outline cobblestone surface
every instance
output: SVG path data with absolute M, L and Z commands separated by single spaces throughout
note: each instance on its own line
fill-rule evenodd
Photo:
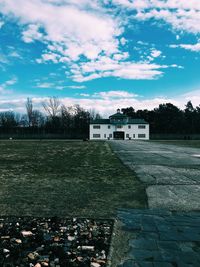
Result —
M 121 264 L 117 267 L 200 267 L 200 212 L 172 212 L 161 210 L 120 210 L 118 213 L 118 219 L 122 221 L 124 234 L 127 232 L 131 233 L 133 237 L 129 241 L 129 249 L 125 258 Z
M 138 141 L 118 141 L 110 141 L 112 148 L 124 163 L 126 165 L 134 171 L 135 171 L 140 180 L 146 184 L 146 191 L 148 198 L 148 204 L 150 208 L 163 208 L 173 210 L 180 210 L 185 211 L 196 210 L 200 210 L 200 156 L 200 149 L 191 148 L 150 142 Z

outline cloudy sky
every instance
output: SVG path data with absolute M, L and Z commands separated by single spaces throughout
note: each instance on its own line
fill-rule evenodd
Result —
M 12 110 L 23 112 L 26 97 L 32 97 L 37 108 L 47 96 L 57 96 L 67 105 L 79 104 L 88 110 L 94 108 L 104 114 L 112 113 L 116 108 L 132 106 L 136 109 L 152 109 L 160 103 L 171 102 L 182 108 L 189 99 L 196 105 L 200 105 L 200 0 L 74 0 L 0 0 L 0 110 Z

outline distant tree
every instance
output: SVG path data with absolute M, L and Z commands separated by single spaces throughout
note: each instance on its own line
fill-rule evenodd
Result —
M 102 116 L 94 109 L 92 109 L 89 111 L 90 117 L 91 120 L 102 119 Z
M 42 103 L 44 109 L 51 118 L 54 118 L 59 115 L 60 111 L 61 104 L 59 99 L 58 98 L 54 96 L 55 97 L 50 97 L 47 101 Z
M 136 116 L 135 109 L 133 107 L 129 107 L 127 108 L 123 108 L 121 109 L 122 113 L 126 115 L 131 118 L 135 118 Z
M 40 127 L 44 126 L 45 122 L 45 117 L 42 112 L 41 112 L 38 110 L 33 110 L 32 115 L 32 126 L 35 127 Z
M 15 113 L 12 111 L 8 111 L 4 112 L 1 112 L 0 115 L 0 126 L 6 128 L 10 128 L 15 127 L 19 125 L 20 118 L 19 114 Z
M 72 124 L 73 116 L 70 111 L 72 109 L 69 107 L 64 106 L 66 105 L 62 105 L 61 108 L 61 118 L 62 128 L 63 126 L 66 130 L 67 129 L 71 128 Z
M 185 129 L 187 129 L 187 132 L 190 133 L 195 133 L 196 131 L 196 127 L 195 123 L 196 117 L 196 111 L 191 101 L 188 101 L 185 107 L 184 113 L 185 117 Z
M 30 128 L 32 126 L 33 112 L 33 105 L 32 100 L 31 98 L 27 98 L 26 104 L 25 104 L 26 106 L 26 110 L 27 112 L 28 124 Z
M 194 110 L 195 110 L 191 101 L 188 101 L 186 105 L 185 106 L 185 112 L 194 112 Z

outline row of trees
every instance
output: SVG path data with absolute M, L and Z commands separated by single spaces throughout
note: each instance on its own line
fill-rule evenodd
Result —
M 47 133 L 63 134 L 72 136 L 88 137 L 89 131 L 89 123 L 91 119 L 101 118 L 99 114 L 93 110 L 87 111 L 78 105 L 67 107 L 60 102 L 58 98 L 54 97 L 50 97 L 46 102 L 42 103 L 44 112 L 34 109 L 32 99 L 28 98 L 26 102 L 26 114 L 19 114 L 11 111 L 5 112 L 0 112 L 0 133 L 5 132 L 11 132 L 11 129 L 24 129 L 30 133 L 35 133 L 35 128 L 39 134 L 39 132 L 44 134 Z M 164 104 L 160 104 L 158 108 L 150 111 L 146 109 L 137 111 L 132 107 L 123 108 L 122 112 L 132 118 L 142 118 L 150 123 L 150 131 L 154 134 L 200 134 L 200 106 L 194 108 L 190 100 L 186 105 L 184 110 L 182 110 L 170 103 Z
M 160 104 L 158 108 L 150 111 L 145 109 L 143 110 L 139 110 L 135 111 L 133 107 L 130 107 L 122 109 L 123 113 L 133 118 L 142 118 L 146 120 L 146 121 L 150 123 L 150 129 L 151 133 L 156 134 L 200 134 L 200 106 L 194 107 L 190 100 L 186 105 L 184 110 L 182 110 L 170 103 Z
M 58 98 L 54 97 L 50 97 L 47 101 L 42 103 L 44 113 L 34 108 L 32 99 L 28 98 L 25 105 L 26 107 L 26 114 L 20 114 L 10 111 L 4 112 L 0 112 L 0 127 L 1 133 L 12 133 L 43 134 L 63 134 L 69 137 L 69 138 L 74 136 L 79 137 L 87 137 L 89 133 L 89 123 L 91 119 L 99 118 L 101 116 L 93 110 L 89 112 L 84 109 L 78 105 L 67 107 L 60 102 Z

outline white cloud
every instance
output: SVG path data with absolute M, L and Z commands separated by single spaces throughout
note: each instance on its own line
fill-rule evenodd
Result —
M 59 81 L 56 85 L 56 83 L 46 82 L 40 82 L 40 81 L 34 86 L 37 88 L 45 88 L 49 89 L 48 88 L 56 90 L 64 90 L 62 89 L 66 88 L 66 86 L 58 85 Z
M 20 25 L 23 29 L 22 34 L 22 38 L 27 44 L 38 40 L 46 46 L 41 57 L 36 59 L 36 63 L 44 63 L 65 64 L 69 69 L 66 73 L 67 77 L 71 78 L 77 82 L 82 82 L 104 77 L 113 77 L 127 79 L 157 79 L 163 75 L 163 70 L 166 66 L 148 63 L 161 55 L 161 51 L 154 49 L 149 57 L 143 58 L 143 62 L 137 62 L 129 60 L 129 53 L 125 51 L 127 40 L 122 35 L 124 31 L 124 27 L 128 20 L 123 16 L 116 16 L 115 8 L 112 9 L 113 15 L 110 11 L 104 4 L 108 4 L 107 0 L 102 1 L 98 0 L 91 1 L 87 0 L 28 0 L 0 0 L 0 6 L 1 12 L 5 15 L 11 15 L 17 18 Z M 169 3 L 164 7 L 160 6 L 160 10 L 154 10 L 160 1 L 138 0 L 133 1 L 123 0 L 113 0 L 113 4 L 118 6 L 122 5 L 137 11 L 136 19 L 143 20 L 153 17 L 157 19 L 163 19 L 173 15 L 168 9 Z M 177 17 L 181 17 L 181 12 L 187 12 L 187 10 L 178 10 L 174 11 L 180 13 Z
M 12 87 L 12 85 L 16 84 L 18 81 L 17 77 L 14 76 L 14 77 L 9 80 L 5 81 L 4 83 L 0 84 L 0 93 L 2 94 L 6 94 L 11 92 L 10 87 Z
M 2 53 L 0 53 L 0 63 L 7 64 L 9 63 L 9 61 L 7 57 Z
M 99 98 L 99 97 L 104 99 L 121 98 L 130 98 L 138 96 L 136 94 L 125 91 L 120 90 L 116 90 L 114 91 L 110 91 L 95 93 L 93 96 L 93 97 L 98 98 Z
M 173 29 L 183 30 L 194 33 L 200 33 L 200 1 L 198 0 L 183 1 L 179 0 L 167 0 L 163 1 L 155 0 L 137 0 L 133 1 L 125 0 L 113 0 L 113 3 L 117 4 L 128 9 L 135 10 L 137 11 L 135 18 L 139 20 L 147 20 L 153 18 L 157 20 L 162 20 L 172 25 Z
M 22 59 L 22 57 L 17 51 L 13 51 L 11 52 L 10 52 L 8 56 L 14 58 Z
M 13 0 L 1 0 L 0 5 L 1 9 L 4 14 L 9 14 L 11 13 L 18 18 L 22 24 L 28 24 L 27 28 L 23 33 L 22 39 L 26 42 L 31 42 L 35 40 L 43 40 L 47 42 L 51 42 L 54 47 L 54 45 L 59 46 L 63 56 L 68 56 L 73 60 L 83 55 L 90 59 L 97 57 L 99 53 L 104 52 L 107 54 L 111 54 L 118 50 L 118 42 L 116 38 L 121 32 L 121 28 L 117 21 L 112 16 L 108 16 L 103 10 L 99 8 L 98 11 L 93 9 L 95 5 L 90 5 L 90 9 L 85 9 L 83 8 L 89 5 L 89 1 L 82 1 L 78 5 L 78 1 L 55 1 L 29 0 L 30 1 L 22 0 L 17 1 Z M 45 31 L 45 35 L 41 33 L 40 29 Z
M 142 109 L 146 109 L 151 110 L 157 107 L 162 103 L 172 103 L 180 108 L 184 109 L 187 102 L 191 100 L 194 106 L 199 106 L 200 102 L 200 90 L 193 90 L 187 93 L 179 95 L 173 98 L 165 97 L 144 98 L 131 93 L 127 91 L 116 91 L 101 92 L 95 95 L 92 99 L 90 94 L 84 93 L 80 95 L 84 98 L 68 97 L 60 98 L 61 102 L 67 106 L 78 104 L 87 110 L 95 109 L 102 115 L 106 117 L 114 113 L 117 108 L 123 108 L 132 106 L 135 110 Z M 0 98 L 0 104 L 1 110 L 7 110 L 11 109 L 18 112 L 25 112 L 25 104 L 27 96 L 16 97 L 12 99 L 9 94 L 9 98 Z M 42 104 L 47 98 L 37 97 L 32 96 L 33 103 L 35 108 L 43 111 Z M 116 92 L 122 92 L 120 97 L 112 97 L 118 93 Z M 109 97 L 104 97 L 106 92 Z
M 43 83 L 37 83 L 36 87 L 39 88 L 51 88 L 55 85 L 52 83 L 45 82 Z
M 84 93 L 82 93 L 78 95 L 85 97 L 89 97 L 91 95 Z
M 189 50 L 193 52 L 200 52 L 200 43 L 195 43 L 197 44 L 179 44 L 177 45 L 173 44 L 169 46 L 172 48 L 182 48 L 186 50 Z
M 18 80 L 17 77 L 13 77 L 13 78 L 5 82 L 4 84 L 9 86 L 12 85 L 16 84 Z
M 4 23 L 4 22 L 0 20 L 0 29 L 3 27 Z
M 175 65 L 168 66 L 166 65 L 161 65 L 153 63 L 144 63 L 146 62 L 133 63 L 125 61 L 119 61 L 106 57 L 102 57 L 98 60 L 79 64 L 75 64 L 71 66 L 71 71 L 72 75 L 70 76 L 74 81 L 78 82 L 82 82 L 91 80 L 104 77 L 113 77 L 125 79 L 136 79 L 134 80 L 142 79 L 147 80 L 156 79 L 163 75 L 163 69 L 170 67 L 175 67 Z
M 81 86 L 76 85 L 72 85 L 70 86 L 66 86 L 67 88 L 76 89 L 85 89 L 87 87 L 83 85 Z
M 34 42 L 36 40 L 42 40 L 43 38 L 43 34 L 38 30 L 40 30 L 40 26 L 37 24 L 31 24 L 27 26 L 26 31 L 25 29 L 22 33 L 22 38 L 24 42 L 29 43 Z
M 151 51 L 151 55 L 154 59 L 155 58 L 159 57 L 162 53 L 161 51 L 154 49 Z

